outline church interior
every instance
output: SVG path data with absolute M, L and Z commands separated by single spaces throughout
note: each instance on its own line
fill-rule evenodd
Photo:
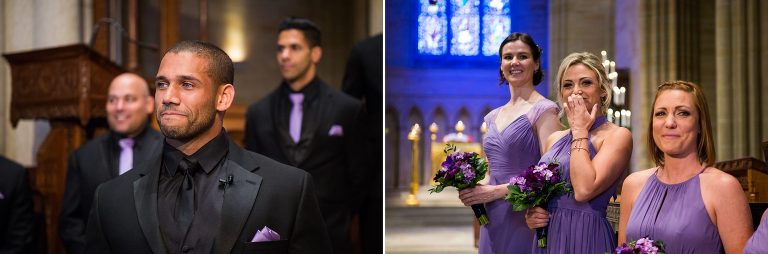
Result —
M 588 0 L 584 1 L 488 0 L 413 1 L 391 0 L 385 3 L 386 50 L 385 143 L 386 243 L 387 253 L 477 253 L 477 225 L 470 209 L 462 204 L 454 187 L 437 194 L 427 192 L 435 183 L 431 180 L 445 157 L 443 150 L 446 142 L 461 144 L 468 151 L 482 152 L 482 140 L 487 127 L 483 123 L 484 116 L 509 100 L 508 88 L 498 82 L 499 55 L 495 52 L 501 39 L 511 32 L 523 32 L 531 35 L 542 50 L 543 81 L 534 89 L 551 100 L 556 100 L 552 82 L 560 62 L 568 53 L 588 51 L 607 60 L 606 70 L 613 73 L 614 99 L 609 110 L 615 117 L 607 117 L 610 121 L 631 131 L 634 142 L 628 173 L 654 166 L 648 155 L 646 141 L 655 87 L 668 80 L 689 80 L 703 87 L 712 116 L 715 143 L 717 167 L 737 177 L 758 221 L 768 201 L 768 168 L 766 162 L 768 155 L 768 81 L 764 73 L 768 73 L 768 23 L 766 2 L 744 0 L 665 1 L 651 0 Z M 613 225 L 618 220 L 618 198 L 608 209 L 609 219 Z
M 313 21 L 322 29 L 324 54 L 316 73 L 335 89 L 340 89 L 350 51 L 356 43 L 383 32 L 383 0 L 354 1 L 350 0 L 319 1 L 307 0 L 272 1 L 148 0 L 80 0 L 46 1 L 0 0 L 0 53 L 4 56 L 0 63 L 0 133 L 0 154 L 20 164 L 28 170 L 34 194 L 35 212 L 35 253 L 65 253 L 56 230 L 58 213 L 61 206 L 68 154 L 80 145 L 108 131 L 104 108 L 109 81 L 118 74 L 127 71 L 139 74 L 152 86 L 164 52 L 175 43 L 184 40 L 208 41 L 224 49 L 234 62 L 236 94 L 233 105 L 226 113 L 224 126 L 235 141 L 243 140 L 246 107 L 267 95 L 279 85 L 282 79 L 275 57 L 278 25 L 285 17 L 302 17 Z
M 614 88 L 609 121 L 630 130 L 634 143 L 627 173 L 653 167 L 646 142 L 655 87 L 668 80 L 688 80 L 703 87 L 712 118 L 717 167 L 739 179 L 755 220 L 768 206 L 768 10 L 767 2 L 751 0 L 352 0 L 219 1 L 203 0 L 78 0 L 44 1 L 0 0 L 0 96 L 0 154 L 24 166 L 34 193 L 35 253 L 65 253 L 57 232 L 57 218 L 62 202 L 69 152 L 109 131 L 104 108 L 109 81 L 122 71 L 136 72 L 152 85 L 164 51 L 181 40 L 206 40 L 223 48 L 234 62 L 236 94 L 232 108 L 225 115 L 224 126 L 235 141 L 243 140 L 246 108 L 278 87 L 282 78 L 275 59 L 277 24 L 287 16 L 305 17 L 316 22 L 323 32 L 323 57 L 317 74 L 336 89 L 340 89 L 348 56 L 356 43 L 375 35 L 384 33 L 384 96 L 382 138 L 383 181 L 369 183 L 383 188 L 384 252 L 397 254 L 420 253 L 478 253 L 478 226 L 470 209 L 462 204 L 453 188 L 431 195 L 432 178 L 444 158 L 443 149 L 448 142 L 483 155 L 484 116 L 509 100 L 507 87 L 499 84 L 498 43 L 511 32 L 529 33 L 542 49 L 543 81 L 534 89 L 549 99 L 556 100 L 553 82 L 560 61 L 571 52 L 590 52 L 603 58 Z M 620 195 L 609 204 L 608 219 L 616 229 Z

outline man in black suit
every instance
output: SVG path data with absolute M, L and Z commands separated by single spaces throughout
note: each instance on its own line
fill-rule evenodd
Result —
M 335 253 L 350 253 L 350 225 L 352 209 L 359 201 L 362 196 L 362 185 L 365 180 L 365 143 L 362 131 L 364 118 L 362 104 L 357 100 L 328 86 L 316 76 L 317 64 L 322 55 L 319 29 L 309 20 L 297 18 L 288 18 L 280 24 L 277 42 L 277 60 L 280 66 L 283 81 L 277 89 L 259 102 L 253 104 L 248 108 L 245 133 L 245 148 L 260 153 L 276 160 L 302 169 L 310 173 L 317 184 L 318 198 Z M 381 185 L 372 181 L 370 184 Z
M 32 191 L 29 184 L 27 170 L 20 165 L 0 155 L 0 253 L 14 254 L 31 253 L 34 235 L 34 223 L 33 202 Z
M 110 84 L 106 103 L 107 119 L 110 129 L 108 134 L 94 139 L 86 143 L 70 154 L 63 203 L 59 221 L 59 235 L 63 242 L 65 248 L 69 254 L 77 254 L 84 253 L 86 224 L 93 199 L 94 192 L 98 185 L 125 173 L 139 163 L 147 159 L 155 150 L 159 149 L 162 143 L 162 135 L 150 126 L 149 119 L 154 109 L 154 100 L 150 93 L 147 82 L 141 77 L 132 73 L 124 73 L 114 78 Z
M 364 103 L 368 117 L 367 135 L 368 145 L 367 155 L 369 182 L 373 183 L 368 186 L 363 202 L 357 209 L 360 219 L 360 228 L 362 244 L 362 253 L 380 253 L 383 248 L 382 234 L 383 202 L 382 198 L 383 194 L 381 185 L 383 177 L 382 137 L 383 133 L 383 69 L 383 36 L 380 34 L 360 42 L 354 47 L 349 56 L 343 81 L 342 91 L 359 99 L 364 99 Z
M 156 112 L 161 131 L 166 137 L 162 148 L 129 172 L 98 187 L 88 223 L 86 253 L 331 253 L 331 247 L 317 203 L 311 176 L 305 172 L 240 148 L 230 139 L 223 128 L 223 117 L 235 96 L 233 64 L 228 55 L 212 44 L 196 41 L 183 41 L 172 47 L 163 57 L 156 78 Z

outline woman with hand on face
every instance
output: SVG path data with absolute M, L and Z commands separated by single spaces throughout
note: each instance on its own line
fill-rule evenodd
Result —
M 512 33 L 500 44 L 499 53 L 501 59 L 500 72 L 501 83 L 507 83 L 510 93 L 510 99 L 508 103 L 490 112 L 484 119 L 489 129 L 482 143 L 490 165 L 488 181 L 473 188 L 461 190 L 459 197 L 465 205 L 485 204 L 490 223 L 482 226 L 480 232 L 479 253 L 515 253 L 530 252 L 534 235 L 525 224 L 523 212 L 514 212 L 503 198 L 507 192 L 507 187 L 510 177 L 518 175 L 529 166 L 537 162 L 541 156 L 544 140 L 548 135 L 561 128 L 557 118 L 558 106 L 534 90 L 534 85 L 539 84 L 543 75 L 541 68 L 541 50 L 529 35 L 522 33 Z
M 564 59 L 559 68 L 555 81 L 558 97 L 563 106 L 570 128 L 566 130 L 553 133 L 547 140 L 548 151 L 541 157 L 540 162 L 555 162 L 559 163 L 563 178 L 569 183 L 571 193 L 552 198 L 546 208 L 536 207 L 529 209 L 526 214 L 526 223 L 532 229 L 548 226 L 547 246 L 543 248 L 535 247 L 533 253 L 597 253 L 612 252 L 616 246 L 613 231 L 606 217 L 606 210 L 610 197 L 614 195 L 621 176 L 627 167 L 632 149 L 632 134 L 627 130 L 607 121 L 604 113 L 610 101 L 610 89 L 606 71 L 598 57 L 590 53 L 584 52 L 571 54 Z
M 736 178 L 711 166 L 715 161 L 711 123 L 706 99 L 700 87 L 694 83 L 683 81 L 669 81 L 658 87 L 653 105 L 647 140 L 651 158 L 657 167 L 636 172 L 627 177 L 623 185 L 620 212 L 619 242 L 632 241 L 644 237 L 664 242 L 667 253 L 720 253 L 723 249 L 728 253 L 741 253 L 752 231 L 751 216 L 742 187 Z

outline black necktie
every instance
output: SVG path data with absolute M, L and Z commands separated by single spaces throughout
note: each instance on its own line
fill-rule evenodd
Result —
M 194 216 L 195 210 L 195 192 L 193 176 L 200 166 L 197 161 L 184 158 L 179 163 L 178 171 L 183 174 L 183 181 L 179 190 L 177 205 L 177 216 L 181 232 L 187 232 Z

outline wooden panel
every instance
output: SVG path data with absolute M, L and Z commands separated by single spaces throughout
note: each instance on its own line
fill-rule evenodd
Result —
M 92 117 L 106 117 L 105 107 L 108 85 L 113 78 L 124 71 L 121 68 L 84 45 L 74 45 L 69 46 L 3 55 L 11 65 L 12 83 L 11 120 L 14 127 L 20 119 L 55 119 L 78 118 L 83 126 Z
M 178 41 L 179 36 L 178 25 L 179 14 L 178 13 L 178 0 L 161 0 L 161 5 L 160 12 L 161 17 L 160 32 L 160 52 L 164 53 L 165 52 Z
M 768 202 L 768 169 L 766 166 L 765 162 L 752 158 L 744 158 L 740 159 L 720 162 L 715 163 L 715 167 L 720 169 L 732 175 L 738 179 L 741 184 L 747 198 L 749 202 Z

